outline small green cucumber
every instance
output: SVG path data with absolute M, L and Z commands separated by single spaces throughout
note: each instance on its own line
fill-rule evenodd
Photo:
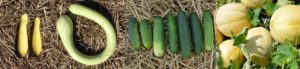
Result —
M 176 23 L 175 16 L 170 13 L 167 15 L 167 21 L 168 35 L 168 47 L 171 53 L 177 53 L 178 47 L 178 41 L 179 43 L 178 39 L 177 24 Z
M 190 29 L 189 24 L 187 20 L 186 13 L 184 11 L 180 11 L 177 16 L 178 27 L 179 29 L 178 28 L 179 34 L 180 46 L 181 50 L 181 54 L 183 58 L 188 58 L 191 54 L 191 50 L 192 44 L 191 40 Z
M 153 28 L 153 45 L 154 55 L 158 57 L 162 57 L 164 54 L 165 49 L 164 44 L 164 29 L 162 17 L 158 16 L 156 16 L 154 17 Z
M 192 30 L 193 32 L 192 33 L 193 37 L 193 41 L 194 49 L 196 55 L 200 55 L 200 54 L 202 50 L 202 48 L 204 44 L 202 43 L 204 43 L 203 40 L 203 35 L 202 24 L 200 22 L 198 15 L 194 12 L 193 11 L 190 15 L 190 18 Z
M 209 11 L 205 11 L 203 15 L 205 16 L 203 16 L 204 22 L 204 34 L 205 44 L 205 48 L 207 51 L 211 51 L 214 45 L 214 29 L 213 31 L 214 27 L 213 26 L 212 15 Z
M 142 42 L 145 48 L 149 49 L 152 48 L 152 27 L 151 29 L 152 25 L 153 24 L 149 23 L 149 20 L 145 19 L 143 19 L 140 24 L 140 32 L 142 40 Z
M 131 45 L 134 50 L 139 50 L 141 47 L 140 37 L 138 27 L 138 22 L 136 18 L 134 17 L 133 17 L 129 19 L 128 24 L 128 37 Z

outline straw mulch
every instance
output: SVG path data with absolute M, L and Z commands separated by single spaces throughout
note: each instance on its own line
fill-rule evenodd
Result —
M 124 69 L 122 68 L 131 69 L 148 69 L 183 68 L 198 68 L 202 69 L 207 68 L 214 68 L 213 57 L 214 52 L 203 52 L 201 56 L 193 56 L 188 59 L 182 59 L 180 55 L 172 54 L 168 52 L 164 57 L 160 58 L 154 56 L 152 50 L 143 49 L 139 51 L 133 51 L 130 46 L 129 42 L 127 38 L 127 21 L 129 17 L 136 16 L 139 20 L 145 18 L 150 19 L 154 16 L 164 16 L 167 12 L 177 13 L 179 9 L 183 9 L 188 12 L 194 11 L 198 13 L 198 15 L 202 16 L 202 11 L 208 10 L 213 11 L 214 7 L 214 3 L 210 0 L 180 0 L 179 2 L 171 0 L 96 0 L 95 3 L 107 8 L 110 13 L 102 13 L 104 14 L 113 16 L 109 19 L 111 19 L 117 33 L 117 40 L 118 42 L 116 50 L 112 57 L 104 63 L 98 65 L 88 66 L 79 63 L 73 60 L 69 55 L 64 48 L 60 39 L 56 31 L 56 22 L 59 17 L 60 16 L 65 14 L 69 5 L 75 3 L 79 3 L 72 0 L 0 0 L 0 61 L 0 69 L 18 69 L 22 68 L 31 69 L 35 68 L 40 69 L 50 68 L 53 69 L 78 68 L 97 68 Z M 79 16 L 75 18 L 76 27 L 75 38 L 76 36 L 77 47 L 84 53 L 93 55 L 100 53 L 105 46 L 105 39 L 106 39 L 104 31 L 97 25 L 93 22 L 82 17 Z M 17 34 L 20 18 L 20 16 L 26 12 L 29 16 L 28 32 L 29 44 L 31 44 L 31 38 L 33 26 L 33 19 L 36 17 L 40 17 L 41 21 L 41 32 L 43 44 L 43 51 L 39 57 L 35 56 L 30 45 L 29 46 L 28 54 L 23 59 L 18 55 L 17 48 Z

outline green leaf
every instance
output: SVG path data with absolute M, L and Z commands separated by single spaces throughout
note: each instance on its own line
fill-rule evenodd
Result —
M 256 8 L 258 9 L 254 9 L 252 12 L 251 10 L 252 14 L 251 21 L 252 25 L 256 27 L 258 24 L 261 25 L 260 22 L 259 17 L 261 9 L 262 8 Z
M 268 17 L 271 17 L 274 12 L 279 8 L 279 6 L 273 3 L 266 3 L 265 5 L 264 3 L 263 9 L 265 10 Z
M 293 65 L 291 66 L 287 66 L 291 68 L 292 67 L 300 67 L 298 66 L 292 66 L 296 64 L 292 61 L 298 60 L 297 59 L 299 51 L 298 53 L 298 51 L 290 42 L 286 41 L 286 42 L 278 46 L 277 45 L 277 49 L 272 55 L 272 64 L 277 64 L 275 65 L 282 66 L 284 69 L 284 65 Z
M 237 35 L 234 35 L 232 31 L 231 33 L 233 36 L 232 35 L 233 42 L 234 40 L 233 46 L 240 46 L 238 47 L 244 46 L 245 43 L 246 45 L 246 40 L 247 42 L 246 37 L 248 32 L 248 28 L 246 27 L 245 27 L 242 32 Z
M 296 62 L 298 61 L 292 61 L 292 63 L 291 63 L 287 66 L 291 68 L 289 69 L 299 69 L 300 68 L 298 63 Z
M 240 65 L 236 63 L 233 62 L 235 61 L 230 60 L 230 67 L 229 65 L 228 69 L 240 69 Z
M 217 50 L 216 55 L 216 61 L 217 65 L 219 68 L 220 69 L 224 69 L 223 63 L 224 63 L 221 57 L 221 55 L 220 50 Z M 219 48 L 218 47 L 218 49 L 219 49 Z

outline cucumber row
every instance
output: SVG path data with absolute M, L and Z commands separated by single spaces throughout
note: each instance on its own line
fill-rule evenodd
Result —
M 152 24 L 151 21 L 144 19 L 139 23 L 135 18 L 128 21 L 128 32 L 129 38 L 131 45 L 134 50 L 139 50 L 142 44 L 143 44 L 143 46 L 147 49 L 151 49 L 153 46 L 154 54 L 154 55 L 158 57 L 162 57 L 164 55 L 165 51 L 164 43 L 165 37 L 165 32 L 167 32 L 167 39 L 168 47 L 167 47 L 171 53 L 176 54 L 179 50 L 183 58 L 187 58 L 191 56 L 192 50 L 195 54 L 196 55 L 200 55 L 201 52 L 204 47 L 209 51 L 213 48 L 212 44 L 214 36 L 212 33 L 212 35 L 208 35 L 205 33 L 211 34 L 212 31 L 213 33 L 212 21 L 212 17 L 210 13 L 211 12 L 205 12 L 204 16 L 202 20 L 204 21 L 202 25 L 202 23 L 199 19 L 198 15 L 194 12 L 191 13 L 189 18 L 184 11 L 179 11 L 177 16 L 176 17 L 170 13 L 166 15 L 166 23 L 167 31 L 164 31 L 164 23 L 163 18 L 159 16 L 155 16 Z M 137 30 L 140 29 L 139 31 Z

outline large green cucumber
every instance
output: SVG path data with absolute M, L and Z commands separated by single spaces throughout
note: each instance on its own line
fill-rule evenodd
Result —
M 116 34 L 114 29 L 108 19 L 101 14 L 91 9 L 81 5 L 77 4 L 72 4 L 69 8 L 70 12 L 76 15 L 82 16 L 88 19 L 92 20 L 102 27 L 106 34 L 107 39 L 106 44 L 106 48 L 99 54 L 91 56 L 92 55 L 86 55 L 80 52 L 75 46 L 73 36 L 73 26 L 74 28 L 72 21 L 68 16 L 64 15 L 59 18 L 57 24 L 57 30 L 59 34 L 63 44 L 65 48 L 71 57 L 75 60 L 81 63 L 88 65 L 92 65 L 99 64 L 107 60 L 114 52 L 116 45 Z
M 205 48 L 207 51 L 211 51 L 214 45 L 214 32 L 213 28 L 214 30 L 213 24 L 212 15 L 209 11 L 205 11 L 203 15 L 204 25 L 204 34 L 205 44 Z
M 188 58 L 191 54 L 191 49 L 192 45 L 190 31 L 189 23 L 187 21 L 186 13 L 184 11 L 180 11 L 177 16 L 178 28 L 179 28 L 178 32 L 179 30 L 179 37 L 180 43 L 181 53 L 183 58 Z
M 193 11 L 190 15 L 190 18 L 192 30 L 193 32 L 192 31 L 193 35 L 193 39 L 194 49 L 196 55 L 200 55 L 202 48 L 204 44 L 202 43 L 204 43 L 203 40 L 203 35 L 202 24 L 200 22 L 198 15 L 194 12 Z
M 141 48 L 141 44 L 139 32 L 138 25 L 139 27 L 137 19 L 134 17 L 133 17 L 129 19 L 128 24 L 128 38 L 133 49 L 135 50 L 139 50 Z
M 142 42 L 145 48 L 149 49 L 152 48 L 152 30 L 151 26 L 152 28 L 152 23 L 149 23 L 149 20 L 145 19 L 143 19 L 140 24 L 140 32 L 142 40 Z
M 158 16 L 156 16 L 154 17 L 153 28 L 153 45 L 154 55 L 158 57 L 162 57 L 163 56 L 165 51 L 164 42 L 164 29 L 162 17 Z
M 168 47 L 171 53 L 177 53 L 178 47 L 178 37 L 177 26 L 175 18 L 175 16 L 170 13 L 167 15 L 167 21 L 168 35 Z

